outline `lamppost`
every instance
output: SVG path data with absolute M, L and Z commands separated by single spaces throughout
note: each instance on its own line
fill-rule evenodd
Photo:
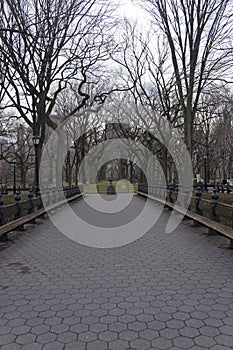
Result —
M 40 140 L 40 136 L 36 135 L 34 135 L 33 138 L 33 142 L 35 149 L 35 193 L 37 198 L 39 191 L 39 171 L 38 154 L 38 147 Z
M 204 188 L 205 192 L 208 192 L 207 183 L 207 155 L 204 155 L 203 159 L 204 157 Z
M 13 167 L 14 165 L 13 172 L 14 170 L 13 175 L 13 192 L 15 195 L 16 191 L 16 158 L 14 158 L 12 162 L 13 162 Z

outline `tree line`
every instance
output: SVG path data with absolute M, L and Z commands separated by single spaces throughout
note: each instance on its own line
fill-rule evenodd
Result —
M 148 12 L 148 22 L 143 29 L 132 20 L 120 18 L 117 6 L 111 1 L 94 0 L 90 1 L 60 0 L 6 0 L 0 2 L 0 87 L 1 129 L 2 141 L 7 134 L 8 146 L 2 145 L 2 162 L 6 161 L 11 162 L 12 157 L 16 157 L 17 171 L 23 186 L 27 183 L 34 166 L 34 155 L 32 136 L 40 136 L 39 151 L 39 163 L 42 155 L 42 149 L 52 130 L 56 132 L 64 145 L 72 139 L 73 145 L 67 152 L 63 169 L 65 179 L 69 183 L 78 182 L 78 169 L 87 152 L 105 139 L 104 126 L 106 120 L 120 121 L 125 120 L 131 125 L 128 131 L 130 138 L 142 142 L 158 156 L 168 182 L 173 181 L 175 174 L 174 162 L 166 146 L 157 140 L 152 140 L 152 136 L 143 140 L 143 129 L 154 131 L 159 129 L 164 120 L 176 129 L 184 141 L 192 159 L 194 172 L 203 172 L 203 157 L 207 156 L 207 171 L 208 179 L 233 178 L 232 160 L 233 156 L 232 119 L 233 112 L 232 83 L 232 1 L 207 0 L 149 0 L 136 2 L 141 8 L 142 14 Z M 65 135 L 59 135 L 59 126 L 72 118 L 73 122 L 65 126 Z M 128 163 L 129 169 L 124 176 L 132 177 L 133 155 Z M 81 137 L 77 133 L 77 128 L 85 131 Z M 86 176 L 84 166 L 82 178 Z

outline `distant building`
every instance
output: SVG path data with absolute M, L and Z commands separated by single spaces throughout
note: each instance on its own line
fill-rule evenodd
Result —
M 3 145 L 5 145 L 6 148 L 7 146 L 10 142 L 10 138 L 2 124 L 0 122 L 0 140 L 1 150 L 3 149 Z
M 121 122 L 106 122 L 105 127 L 105 135 L 106 139 L 111 139 L 122 138 L 127 137 L 128 127 L 129 129 L 129 124 Z
M 112 122 L 106 122 L 105 127 L 105 136 L 106 140 L 122 138 L 127 138 L 129 129 L 129 124 L 125 122 L 116 122 L 110 121 Z M 125 170 L 127 166 L 127 160 L 123 159 L 119 159 L 121 160 L 113 160 L 109 162 L 106 164 L 105 175 L 105 179 L 110 180 L 114 179 L 125 178 Z M 122 173 L 122 168 L 124 171 L 123 170 L 124 176 Z

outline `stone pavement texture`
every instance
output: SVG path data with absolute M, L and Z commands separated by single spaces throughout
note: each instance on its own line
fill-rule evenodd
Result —
M 165 234 L 164 230 L 169 214 L 166 210 L 151 230 L 138 240 L 125 246 L 109 249 L 100 249 L 83 246 L 70 240 L 59 232 L 48 219 L 27 230 L 7 248 L 0 252 L 0 350 L 99 350 L 156 349 L 229 350 L 233 348 L 233 252 L 227 248 L 225 239 L 205 236 L 203 228 L 193 228 L 190 222 L 185 221 L 172 233 Z M 123 221 L 132 216 L 133 211 L 137 215 L 145 200 L 135 196 L 132 202 L 121 215 Z M 85 213 L 87 219 L 96 215 L 96 222 L 101 221 L 93 211 L 89 212 L 84 201 L 80 200 L 73 205 L 74 211 Z M 154 211 L 158 210 L 153 202 Z

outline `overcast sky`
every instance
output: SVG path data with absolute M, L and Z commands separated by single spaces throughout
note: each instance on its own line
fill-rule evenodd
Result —
M 148 21 L 148 14 L 141 8 L 136 4 L 136 1 L 128 0 L 120 0 L 121 7 L 120 5 L 119 11 L 121 15 L 127 17 L 131 19 L 136 20 L 140 23 L 144 23 Z

